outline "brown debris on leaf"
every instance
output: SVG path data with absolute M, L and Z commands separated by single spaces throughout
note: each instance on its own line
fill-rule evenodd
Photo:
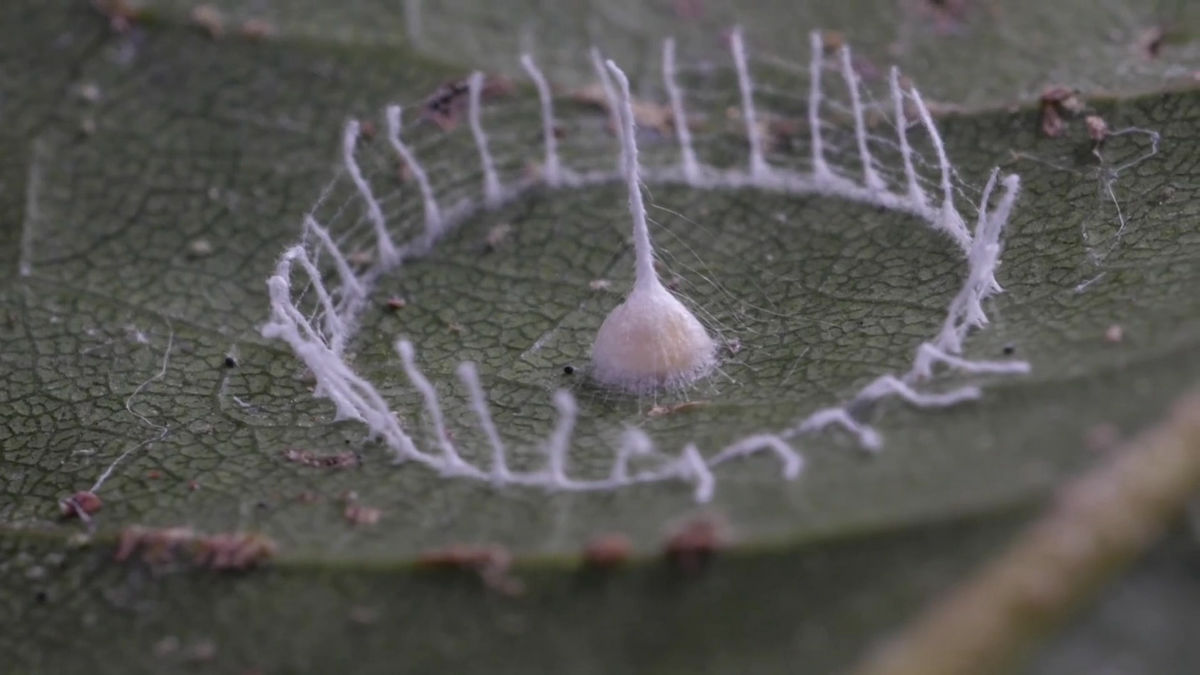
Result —
M 214 570 L 245 570 L 264 562 L 276 553 L 275 543 L 264 535 L 252 533 L 226 533 L 197 538 L 192 562 L 202 567 Z
M 1084 121 L 1089 137 L 1096 145 L 1100 145 L 1110 135 L 1110 130 L 1104 118 L 1098 115 L 1087 115 Z
M 103 504 L 101 499 L 91 491 L 80 491 L 59 502 L 60 510 L 64 518 L 78 518 L 86 521 L 93 514 L 99 511 Z
M 422 117 L 435 123 L 444 131 L 450 131 L 457 127 L 460 118 L 466 109 L 469 89 L 468 82 L 463 79 L 442 84 L 425 102 L 422 107 Z
M 724 521 L 715 516 L 705 514 L 688 520 L 679 527 L 667 538 L 664 549 L 664 554 L 668 562 L 684 572 L 693 573 L 700 571 L 718 551 L 725 547 L 727 543 L 726 527 Z
M 1065 122 L 1060 111 L 1059 97 L 1064 89 L 1060 88 L 1050 88 L 1043 92 L 1040 98 L 1040 127 L 1043 134 L 1048 137 L 1054 138 L 1062 135 L 1065 130 Z
M 353 526 L 372 525 L 377 524 L 384 513 L 381 509 L 367 506 L 360 504 L 358 494 L 352 490 L 342 494 L 340 498 L 343 503 L 343 517 Z
M 673 134 L 675 121 L 673 112 L 668 105 L 635 99 L 631 102 L 635 124 L 639 127 L 653 129 L 662 134 Z M 597 82 L 573 90 L 567 95 L 573 100 L 579 103 L 599 108 L 610 112 L 609 103 L 603 84 Z
M 382 510 L 378 508 L 368 507 L 355 502 L 348 502 L 343 509 L 343 517 L 350 523 L 355 526 L 368 525 L 373 525 L 379 522 L 382 515 Z
M 768 150 L 785 150 L 790 144 L 803 130 L 801 123 L 797 120 L 767 113 L 760 113 L 755 124 L 755 134 Z M 729 106 L 725 112 L 725 119 L 733 125 L 733 129 L 739 133 L 743 133 L 745 125 L 742 108 L 738 106 Z
M 1055 85 L 1045 89 L 1040 98 L 1040 123 L 1042 132 L 1048 137 L 1055 138 L 1061 136 L 1066 126 L 1065 115 L 1076 115 L 1086 107 L 1077 91 L 1068 87 Z
M 355 452 L 348 450 L 326 455 L 319 454 L 309 450 L 291 448 L 283 451 L 283 457 L 290 462 L 316 468 L 331 468 L 338 469 L 358 466 L 360 462 L 358 456 Z
M 418 568 L 431 570 L 469 572 L 477 575 L 486 587 L 506 595 L 518 595 L 524 592 L 524 583 L 509 574 L 511 565 L 511 555 L 504 547 L 493 545 L 474 546 L 468 545 L 453 545 L 448 547 L 424 552 L 418 557 L 416 564 Z
M 593 569 L 610 569 L 618 567 L 626 563 L 632 555 L 632 544 L 626 535 L 619 533 L 605 533 L 594 537 L 588 541 L 583 550 L 582 559 L 585 567 Z
M 494 74 L 486 74 L 481 93 L 481 99 L 486 100 L 510 95 L 516 90 L 516 86 L 511 79 L 502 75 Z
M 1056 106 L 1047 105 L 1044 101 L 1041 108 L 1041 130 L 1044 135 L 1051 138 L 1055 138 L 1061 136 L 1065 130 L 1065 123 Z
M 442 131 L 448 132 L 456 128 L 467 110 L 469 95 L 469 81 L 465 78 L 444 83 L 428 97 L 422 106 L 422 118 L 437 124 Z M 480 94 L 481 102 L 513 93 L 515 86 L 511 80 L 502 75 L 485 75 Z
M 125 562 L 140 552 L 140 558 L 144 563 L 154 566 L 184 563 L 215 571 L 244 571 L 263 564 L 275 555 L 277 548 L 273 540 L 261 534 L 244 532 L 201 535 L 186 527 L 166 528 L 149 528 L 131 525 L 120 533 L 114 559 L 118 562 Z
M 822 46 L 826 54 L 833 54 L 837 52 L 846 45 L 846 38 L 844 32 L 833 30 L 823 30 L 820 35 Z
M 119 536 L 117 549 L 114 555 L 116 561 L 123 562 L 131 558 L 135 552 L 141 551 L 141 560 L 152 565 L 162 565 L 174 561 L 179 549 L 194 541 L 196 534 L 189 528 L 184 527 L 159 529 L 131 526 L 123 530 Z

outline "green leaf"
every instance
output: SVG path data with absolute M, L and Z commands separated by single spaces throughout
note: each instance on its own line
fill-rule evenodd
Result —
M 551 11 L 422 8 L 423 42 L 409 45 L 394 7 L 273 4 L 256 13 L 276 26 L 273 39 L 211 38 L 186 24 L 189 5 L 164 1 L 124 35 L 87 7 L 16 3 L 0 11 L 0 259 L 6 271 L 0 304 L 0 650 L 27 672 L 264 672 L 552 670 L 556 672 L 832 670 L 845 667 L 878 637 L 991 552 L 1063 478 L 1094 461 L 1085 437 L 1100 423 L 1132 432 L 1200 377 L 1199 204 L 1191 140 L 1200 132 L 1200 93 L 1163 86 L 1197 64 L 1193 17 L 1169 9 L 1172 37 L 1156 60 L 1134 52 L 1131 41 L 1163 15 L 1034 3 L 947 19 L 911 8 L 854 16 L 849 9 L 757 10 L 741 16 L 754 54 L 803 61 L 808 27 L 844 28 L 861 56 L 879 67 L 896 59 L 935 99 L 969 106 L 1027 100 L 1049 81 L 1122 93 L 1088 100 L 1112 129 L 1150 129 L 1162 135 L 1156 155 L 1143 132 L 1109 138 L 1096 154 L 1078 118 L 1061 139 L 1043 138 L 1036 109 L 980 109 L 938 121 L 960 177 L 977 187 L 994 165 L 1022 175 L 1023 193 L 1007 231 L 991 325 L 967 340 L 968 357 L 1029 359 L 1031 376 L 986 379 L 981 402 L 930 412 L 888 401 L 869 413 L 887 444 L 873 457 L 836 432 L 799 440 L 808 467 L 793 483 L 765 456 L 722 467 L 712 511 L 728 522 L 735 549 L 698 577 L 657 561 L 666 534 L 697 511 L 688 484 L 655 484 L 602 494 L 557 494 L 444 479 L 421 467 L 400 465 L 356 423 L 337 422 L 286 345 L 257 335 L 268 313 L 265 279 L 336 170 L 341 124 L 350 117 L 373 119 L 385 103 L 417 104 L 440 84 L 478 66 L 509 69 L 524 30 L 538 37 L 534 51 L 563 86 L 587 81 L 586 46 L 594 41 L 651 82 L 661 36 L 676 32 L 686 53 L 717 58 L 732 11 L 709 3 L 704 17 L 596 6 L 561 20 Z M 464 452 L 487 453 L 454 372 L 462 359 L 477 360 L 502 433 L 528 463 L 553 422 L 549 392 L 565 385 L 578 395 L 582 412 L 572 456 L 584 472 L 604 473 L 620 426 L 638 424 L 670 451 L 692 440 L 710 452 L 747 433 L 784 427 L 821 407 L 842 403 L 879 374 L 906 370 L 916 346 L 938 329 L 965 270 L 952 242 L 911 217 L 824 198 L 650 186 L 654 235 L 667 269 L 721 337 L 741 342 L 717 375 L 688 392 L 641 399 L 599 391 L 562 367 L 585 365 L 592 335 L 632 279 L 624 195 L 616 186 L 538 193 L 464 223 L 425 257 L 382 279 L 351 348 L 353 366 L 378 386 L 424 447 L 432 447 L 423 414 L 391 344 L 411 337 Z M 230 577 L 174 564 L 167 573 L 112 559 L 116 535 L 131 526 L 262 532 L 279 545 L 272 569 Z M 1195 588 L 1171 563 L 1195 548 L 1187 541 L 1158 554 L 1041 664 L 1083 663 L 1124 608 Z M 420 553 L 456 543 L 499 543 L 517 555 L 522 597 L 412 569 Z M 485 114 L 504 173 L 512 175 L 540 154 L 535 94 L 521 84 Z M 416 138 L 432 173 L 477 191 L 478 165 L 466 128 Z M 625 533 L 638 556 L 627 572 L 579 574 L 577 553 L 593 535 Z M 609 161 L 604 115 L 561 100 L 574 116 L 575 160 Z M 59 501 L 94 484 L 108 471 L 93 534 L 59 515 Z M 731 79 L 719 73 L 687 82 L 700 104 L 719 111 L 737 102 Z M 397 199 L 398 227 L 420 228 L 413 186 L 389 182 L 381 163 L 371 177 Z M 361 465 L 341 470 L 286 461 L 286 449 L 358 453 Z M 715 122 L 701 154 L 733 161 L 743 156 L 736 127 Z M 771 110 L 804 96 L 779 68 L 758 82 Z M 351 525 L 343 511 L 347 491 L 382 514 L 377 525 Z M 1158 664 L 1152 648 L 1133 645 L 1123 658 Z M 1155 638 L 1186 631 L 1187 606 Z M 690 398 L 706 403 L 664 415 L 650 414 Z M 1019 50 L 1013 35 L 1037 35 L 1045 44 Z M 643 148 L 652 159 L 671 156 L 672 143 Z M 229 27 L 252 14 L 226 7 Z M 389 295 L 407 299 L 401 311 L 385 308 Z
M 219 9 L 228 31 L 235 32 L 247 19 L 265 20 L 282 37 L 327 42 L 406 46 L 439 59 L 522 74 L 512 54 L 531 50 L 560 82 L 584 82 L 593 77 L 583 49 L 594 44 L 610 54 L 622 54 L 622 66 L 646 75 L 643 81 L 655 78 L 662 38 L 675 35 L 683 51 L 700 51 L 714 57 L 723 53 L 723 38 L 732 25 L 741 25 L 752 38 L 751 51 L 765 57 L 807 61 L 807 33 L 814 28 L 841 33 L 855 48 L 864 69 L 882 71 L 895 62 L 920 83 L 925 93 L 939 101 L 973 108 L 1033 98 L 1048 84 L 1066 84 L 1086 90 L 1145 91 L 1188 77 L 1200 58 L 1195 39 L 1200 10 L 1187 0 L 1123 1 L 1098 4 L 1084 0 L 1051 3 L 1023 0 L 996 5 L 950 2 L 745 3 L 732 0 L 661 2 L 582 0 L 549 3 L 533 0 L 481 4 L 470 0 L 401 2 L 368 0 L 347 5 L 311 2 L 244 2 L 220 0 L 203 4 Z M 154 0 L 148 3 L 166 17 L 185 17 L 198 5 L 190 0 Z M 1161 55 L 1154 59 L 1146 47 L 1160 34 Z

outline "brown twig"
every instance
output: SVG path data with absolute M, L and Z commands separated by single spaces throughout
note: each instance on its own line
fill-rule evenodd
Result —
M 1051 509 L 1015 541 L 1006 552 L 929 609 L 869 657 L 856 672 L 860 675 L 967 675 L 1003 671 L 1036 642 L 1068 619 L 1070 614 L 1154 543 L 1200 488 L 1200 395 L 1192 395 L 1179 403 L 1168 420 L 1126 445 L 1101 464 L 1063 487 Z

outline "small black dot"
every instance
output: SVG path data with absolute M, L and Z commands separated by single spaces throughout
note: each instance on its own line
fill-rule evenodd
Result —
M 224 360 L 225 367 L 230 368 L 235 368 L 238 364 L 236 359 L 231 355 L 227 355 Z
M 44 591 L 40 590 L 35 593 L 35 600 L 39 603 L 45 603 L 48 599 L 48 594 Z
M 1002 350 L 1005 355 L 1011 355 L 1016 352 L 1016 347 L 1011 343 L 1009 343 L 1004 345 Z
M 563 367 L 563 373 L 567 375 L 571 375 L 575 372 L 575 368 L 571 365 L 567 365 Z

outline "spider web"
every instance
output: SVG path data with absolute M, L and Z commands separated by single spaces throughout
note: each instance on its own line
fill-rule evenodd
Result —
M 316 378 L 315 395 L 332 401 L 339 419 L 358 420 L 386 444 L 397 460 L 422 463 L 445 476 L 569 491 L 608 490 L 639 483 L 679 480 L 692 483 L 697 501 L 712 499 L 719 464 L 761 452 L 778 458 L 784 479 L 796 478 L 804 467 L 796 439 L 835 426 L 850 432 L 865 449 L 879 450 L 884 439 L 855 412 L 883 398 L 897 397 L 917 407 L 945 407 L 981 396 L 974 384 L 930 391 L 921 385 L 943 371 L 977 374 L 1019 374 L 1030 369 L 1024 361 L 972 360 L 961 355 L 968 332 L 987 323 L 983 302 L 1001 290 L 995 279 L 1003 232 L 1019 190 L 1019 177 L 992 171 L 978 190 L 957 175 L 928 106 L 895 68 L 889 72 L 887 93 L 878 99 L 863 87 L 849 47 L 828 49 L 817 31 L 810 35 L 811 59 L 807 65 L 748 58 L 741 32 L 731 32 L 728 64 L 678 64 L 672 40 L 663 44 L 661 87 L 650 97 L 635 100 L 614 82 L 596 49 L 584 55 L 596 69 L 597 85 L 585 94 L 557 95 L 530 56 L 519 59 L 537 95 L 514 95 L 509 83 L 477 73 L 415 105 L 389 106 L 377 121 L 348 121 L 343 134 L 340 168 L 303 221 L 301 238 L 284 252 L 268 282 L 271 314 L 262 335 L 284 341 Z M 906 214 L 944 234 L 963 260 L 962 281 L 938 332 L 918 345 L 908 371 L 880 374 L 844 403 L 811 412 L 781 429 L 753 432 L 706 456 L 691 442 L 675 453 L 659 448 L 645 432 L 631 427 L 619 435 L 605 476 L 573 471 L 571 450 L 579 409 L 572 392 L 559 389 L 549 400 L 557 416 L 544 441 L 534 448 L 509 447 L 495 421 L 477 365 L 464 360 L 456 371 L 489 452 L 486 460 L 461 451 L 446 424 L 441 395 L 419 366 L 418 345 L 402 339 L 395 346 L 403 371 L 422 402 L 433 443 L 417 439 L 376 384 L 356 370 L 347 351 L 380 278 L 403 273 L 406 264 L 428 254 L 448 233 L 477 214 L 503 207 L 536 190 L 575 190 L 624 180 L 621 155 L 640 142 L 638 135 L 620 134 L 615 144 L 608 130 L 619 129 L 622 108 L 644 128 L 657 120 L 671 143 L 641 144 L 638 169 L 646 185 L 677 185 L 698 190 L 752 189 L 787 195 L 819 195 Z M 756 72 L 779 70 L 798 84 L 794 91 L 755 86 Z M 488 128 L 528 127 L 538 119 L 538 143 L 524 137 L 491 137 Z M 693 127 L 692 120 L 723 115 L 733 128 Z M 732 155 L 743 161 L 720 164 L 716 158 Z M 533 454 L 536 462 L 513 461 Z

